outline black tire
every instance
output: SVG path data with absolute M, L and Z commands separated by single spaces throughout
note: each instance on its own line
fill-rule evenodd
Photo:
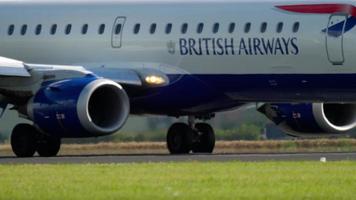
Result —
M 36 128 L 31 125 L 27 124 L 20 124 L 16 125 L 12 132 L 11 137 L 11 146 L 14 153 L 17 157 L 31 157 L 35 154 L 37 146 L 37 137 L 38 133 L 36 129 Z
M 61 139 L 56 137 L 47 136 L 43 136 L 38 140 L 37 149 L 37 153 L 42 157 L 52 157 L 57 155 L 60 149 L 61 143 Z
M 171 154 L 187 154 L 192 150 L 193 138 L 193 131 L 187 124 L 181 123 L 174 123 L 169 129 L 167 135 L 167 145 L 168 149 Z
M 198 139 L 195 144 L 194 142 L 193 151 L 195 153 L 212 153 L 214 149 L 215 145 L 215 134 L 213 129 L 209 124 L 203 123 L 197 123 L 195 126 L 195 127 L 198 132 Z

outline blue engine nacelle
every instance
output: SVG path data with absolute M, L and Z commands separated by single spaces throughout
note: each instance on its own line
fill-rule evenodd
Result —
M 265 104 L 258 109 L 259 111 L 263 113 L 277 125 L 287 132 L 292 135 L 299 136 L 338 134 L 344 133 L 356 127 L 356 104 L 329 104 L 317 103 L 309 104 L 302 103 L 298 104 Z
M 77 78 L 53 82 L 41 88 L 28 104 L 27 111 L 30 118 L 39 129 L 43 132 L 61 137 L 92 137 L 106 135 L 116 132 L 124 125 L 129 114 L 129 100 L 127 95 L 123 88 L 118 84 L 110 80 L 99 78 L 91 75 L 81 78 Z

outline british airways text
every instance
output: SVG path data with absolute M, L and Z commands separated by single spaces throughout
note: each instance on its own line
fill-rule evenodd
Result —
M 191 38 L 180 38 L 179 41 L 180 54 L 185 56 L 194 55 L 256 55 L 298 55 L 300 51 L 297 43 L 298 41 L 296 37 L 286 38 L 280 37 L 265 39 L 267 38 L 242 38 L 238 40 L 231 38 L 197 38 L 199 39 Z

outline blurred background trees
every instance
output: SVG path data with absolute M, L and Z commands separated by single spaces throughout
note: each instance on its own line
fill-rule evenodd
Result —
M 217 113 L 216 117 L 210 121 L 210 122 L 215 129 L 217 140 L 253 140 L 276 139 L 286 139 L 291 138 L 282 131 L 261 114 L 257 112 L 254 106 L 249 106 L 233 111 L 221 113 Z M 138 141 L 166 141 L 166 132 L 171 124 L 177 121 L 186 121 L 186 118 L 182 118 L 178 119 L 169 117 L 153 116 L 131 116 L 124 128 L 114 135 L 103 137 L 84 139 L 76 139 L 66 140 L 66 142 L 85 143 L 94 143 L 108 141 Z M 18 117 L 16 112 L 7 110 L 2 119 L 0 119 L 0 143 L 9 142 L 9 136 L 13 127 L 18 123 L 27 121 Z M 356 131 L 353 131 L 352 135 L 356 137 Z

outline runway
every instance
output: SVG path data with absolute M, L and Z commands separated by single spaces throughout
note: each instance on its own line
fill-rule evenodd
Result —
M 206 162 L 214 162 L 212 161 L 221 162 L 234 161 L 251 162 L 274 161 L 320 161 L 321 158 L 326 158 L 327 161 L 331 161 L 356 160 L 356 152 L 352 153 L 301 153 L 255 154 L 215 154 L 211 155 L 205 154 L 177 155 L 155 154 L 157 155 L 103 155 L 71 156 L 63 156 L 47 158 L 38 157 L 28 158 L 4 157 L 0 157 L 0 164 L 64 164 L 107 163 L 136 163 L 159 162 L 185 162 L 189 161 Z

